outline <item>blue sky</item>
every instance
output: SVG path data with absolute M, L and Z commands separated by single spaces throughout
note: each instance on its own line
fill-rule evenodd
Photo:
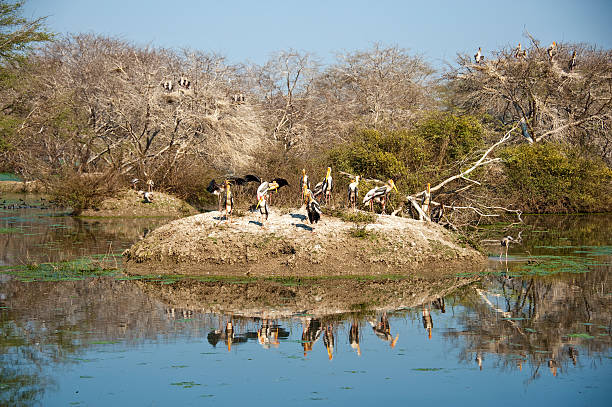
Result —
M 160 0 L 27 0 L 24 13 L 28 17 L 48 16 L 48 28 L 59 33 L 93 32 L 118 37 L 142 45 L 148 44 L 172 48 L 185 47 L 217 52 L 228 57 L 230 62 L 250 62 L 264 63 L 273 52 L 289 48 L 315 53 L 325 62 L 331 62 L 336 51 L 366 49 L 376 41 L 386 45 L 397 45 L 423 55 L 435 66 L 454 61 L 457 52 L 473 53 L 480 46 L 486 51 L 522 41 L 525 29 L 545 44 L 552 42 L 584 42 L 612 49 L 612 0 L 594 0 L 574 1 L 564 0 L 472 1 L 430 0 L 426 1 L 356 0 L 301 1 L 253 0 L 214 1 L 176 0 L 172 2 Z

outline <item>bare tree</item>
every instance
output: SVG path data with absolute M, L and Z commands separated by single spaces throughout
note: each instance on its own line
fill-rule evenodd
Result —
M 458 67 L 452 69 L 446 76 L 452 89 L 455 104 L 471 112 L 489 113 L 504 124 L 522 123 L 524 136 L 532 142 L 554 139 L 567 141 L 586 149 L 596 149 L 609 163 L 612 158 L 612 136 L 610 129 L 612 114 L 612 52 L 578 44 L 556 44 L 556 50 L 553 56 L 534 39 L 529 36 L 530 46 L 526 48 L 505 48 L 492 52 L 482 63 L 473 63 L 469 55 L 458 55 Z
M 123 41 L 92 35 L 77 35 L 52 44 L 33 60 L 29 79 L 31 87 L 40 91 L 29 103 L 32 114 L 27 117 L 15 150 L 23 155 L 33 171 L 36 166 L 54 168 L 69 164 L 78 167 L 85 173 L 112 167 L 123 173 L 164 181 L 179 159 L 190 157 L 223 171 L 231 172 L 250 165 L 255 150 L 264 134 L 264 129 L 256 112 L 245 106 L 238 111 L 230 99 L 228 82 L 233 70 L 226 65 L 222 57 L 185 50 L 181 53 L 155 48 L 137 48 Z

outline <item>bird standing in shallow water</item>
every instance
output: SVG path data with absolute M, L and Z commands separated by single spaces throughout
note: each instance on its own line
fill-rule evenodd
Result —
M 502 256 L 504 248 L 505 248 L 505 257 L 507 262 L 507 256 L 508 250 L 510 243 L 515 241 L 513 237 L 511 236 L 507 236 L 503 238 L 502 238 L 500 242 L 500 245 L 502 249 L 500 251 L 500 262 L 502 257 Z
M 364 205 L 370 202 L 370 211 L 373 211 L 373 206 L 374 200 L 381 202 L 382 208 L 382 213 L 384 214 L 389 193 L 393 188 L 397 193 L 397 189 L 392 179 L 390 179 L 387 184 L 383 186 L 374 188 L 369 191 L 366 195 L 363 200 Z
M 354 181 L 349 184 L 348 189 L 348 200 L 349 206 L 351 206 L 353 210 L 355 210 L 358 197 L 358 188 L 360 177 L 361 176 L 357 175 Z

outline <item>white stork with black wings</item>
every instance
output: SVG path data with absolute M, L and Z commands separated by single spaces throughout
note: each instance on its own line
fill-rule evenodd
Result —
M 370 210 L 373 211 L 373 205 L 374 201 L 379 201 L 382 205 L 382 213 L 385 213 L 386 202 L 389 194 L 393 188 L 397 193 L 397 189 L 392 178 L 386 184 L 380 187 L 372 188 L 365 196 L 363 200 L 364 205 L 370 202 Z
M 271 181 L 262 181 L 257 190 L 257 201 L 258 199 L 257 207 L 260 211 L 260 214 L 264 217 L 264 221 L 268 219 L 269 211 L 267 200 L 269 199 L 268 194 L 271 191 L 276 191 L 280 188 L 284 186 L 289 185 L 286 179 L 280 178 L 276 178 Z

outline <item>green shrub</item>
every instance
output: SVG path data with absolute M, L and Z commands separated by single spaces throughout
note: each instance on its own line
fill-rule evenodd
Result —
M 525 211 L 536 212 L 577 212 L 610 210 L 612 206 L 612 169 L 606 166 L 600 159 L 584 157 L 578 149 L 562 144 L 551 142 L 531 145 L 527 144 L 506 148 L 500 154 L 504 161 L 506 178 L 504 192 L 509 196 L 514 196 Z

